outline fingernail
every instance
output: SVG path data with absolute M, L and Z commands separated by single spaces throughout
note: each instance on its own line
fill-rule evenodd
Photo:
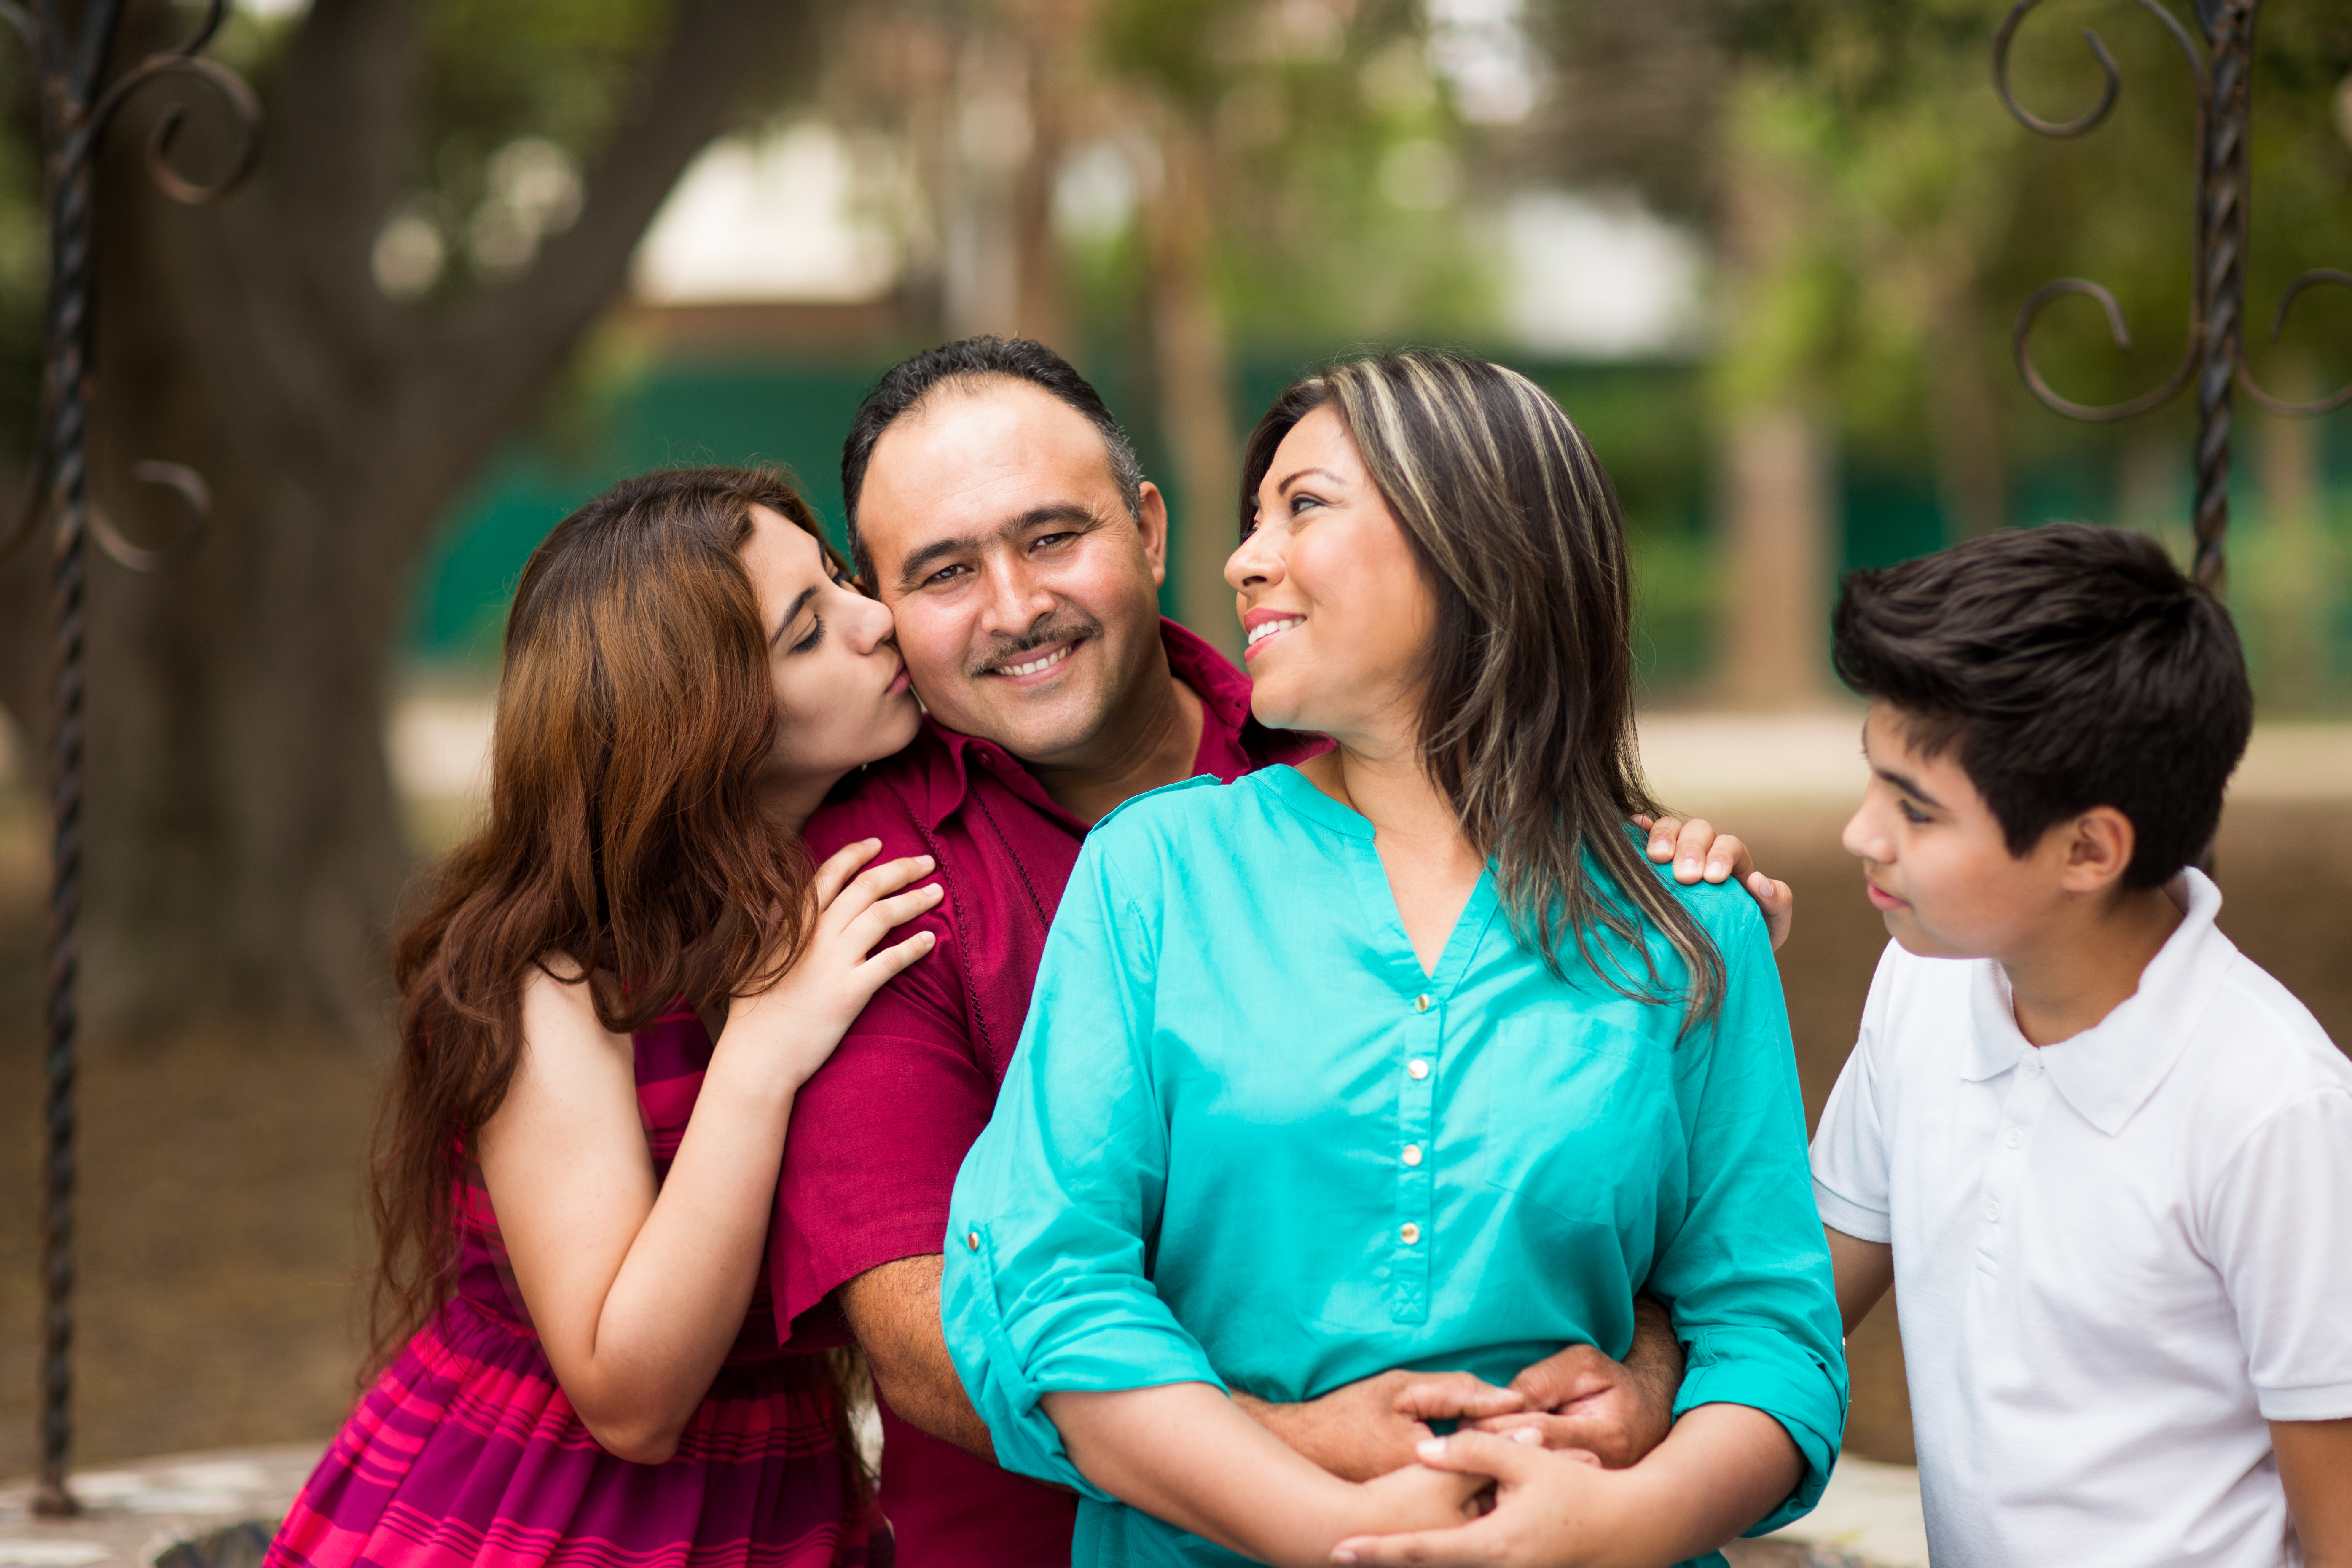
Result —
M 1515 1429 L 1510 1436 L 1513 1441 L 1524 1446 L 1531 1446 L 1539 1444 L 1543 1436 L 1538 1428 L 1530 1426 Z
M 1350 1549 L 1339 1548 L 1333 1552 L 1332 1561 L 1340 1563 L 1355 1563 L 1358 1560 L 1357 1554 Z
M 1700 863 L 1695 858 L 1686 858 L 1681 864 L 1678 869 L 1682 874 L 1695 876 L 1699 872 Z
M 919 864 L 928 869 L 937 865 L 934 858 L 927 855 L 918 857 Z
M 1769 879 L 1759 871 L 1751 875 L 1748 885 L 1759 894 L 1768 894 L 1770 888 Z
M 1416 1451 L 1423 1459 L 1431 1460 L 1442 1458 L 1446 1451 L 1446 1441 L 1442 1438 L 1433 1437 L 1420 1442 L 1416 1445 Z

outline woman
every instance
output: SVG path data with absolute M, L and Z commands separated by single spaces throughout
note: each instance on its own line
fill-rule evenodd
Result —
M 943 1300 L 950 1348 L 1003 1464 L 1082 1489 L 1077 1563 L 1320 1563 L 1388 1552 L 1366 1537 L 1459 1524 L 1490 1480 L 1457 1457 L 1356 1486 L 1319 1472 L 1255 1427 L 1225 1391 L 1290 1402 L 1392 1367 L 1463 1367 L 1493 1382 L 1570 1342 L 1624 1352 L 1638 1288 L 1664 1300 L 1691 1356 L 1673 1435 L 1636 1466 L 1613 1471 L 1465 1433 L 1548 1467 L 1536 1503 L 1516 1478 L 1495 1511 L 1433 1549 L 1534 1562 L 1670 1564 L 1811 1503 L 1835 1455 L 1846 1395 L 1838 1319 L 1810 1182 L 1785 1012 L 1758 910 L 1736 888 L 1671 886 L 1624 826 L 1648 801 L 1633 751 L 1628 585 L 1622 528 L 1605 476 L 1564 414 L 1522 376 L 1456 355 L 1411 352 L 1339 366 L 1291 387 L 1259 425 L 1246 458 L 1247 534 L 1226 569 L 1240 595 L 1258 719 L 1332 736 L 1331 752 L 1220 787 L 1202 779 L 1136 801 L 1097 827 L 1071 879 L 1044 962 L 1020 1055 L 955 1190 Z
M 777 1342 L 761 1264 L 793 1098 L 877 988 L 930 946 L 928 934 L 873 951 L 889 929 L 938 901 L 920 858 L 856 871 L 877 846 L 856 845 L 812 871 L 797 831 L 841 776 L 906 744 L 919 720 L 887 610 L 847 584 L 804 500 L 773 474 L 706 468 L 624 481 L 558 525 L 526 565 L 508 622 L 487 825 L 444 862 L 430 905 L 396 942 L 401 1044 L 380 1129 L 373 1205 L 379 1233 L 379 1353 L 404 1340 L 289 1512 L 268 1554 L 273 1568 L 473 1563 L 808 1565 L 887 1562 L 830 1356 Z

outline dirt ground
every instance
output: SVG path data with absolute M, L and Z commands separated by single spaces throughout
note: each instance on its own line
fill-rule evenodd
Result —
M 304 1038 L 209 1033 L 175 1039 L 93 1044 L 83 1068 L 76 1461 L 92 1463 L 186 1449 L 323 1438 L 340 1423 L 351 1400 L 362 1234 L 358 1203 L 375 1065 L 350 1048 Z M 0 1477 L 25 1473 L 33 1464 L 37 1310 L 40 848 L 23 804 L 0 801 Z M 2352 805 L 2284 816 L 2276 810 L 2232 815 L 2220 847 L 2225 929 L 2310 1005 L 2338 1042 L 2352 1037 Z M 1810 1109 L 1817 1113 L 1847 1048 L 1884 933 L 1836 840 L 1837 818 L 1824 816 L 1734 822 L 1759 847 L 1764 866 L 1799 889 L 1799 927 L 1781 961 Z M 1908 1461 L 1912 1448 L 1893 1312 L 1882 1308 L 1852 1344 L 1855 1395 L 1849 1446 L 1868 1457 Z

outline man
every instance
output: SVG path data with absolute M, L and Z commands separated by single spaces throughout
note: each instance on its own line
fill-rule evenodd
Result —
M 844 455 L 844 488 L 858 574 L 896 616 L 899 646 L 930 719 L 906 752 L 867 770 L 851 796 L 821 811 L 806 832 L 813 857 L 861 838 L 881 838 L 883 857 L 931 854 L 948 897 L 912 927 L 933 931 L 938 946 L 883 990 L 795 1102 L 771 1255 L 779 1330 L 832 1300 L 874 1367 L 886 1436 L 881 1491 L 906 1568 L 1023 1568 L 1067 1563 L 1074 1499 L 1000 1469 L 949 1359 L 939 1319 L 940 1250 L 956 1170 L 984 1124 L 1020 1033 L 1052 916 L 1088 826 L 1134 794 L 1206 772 L 1225 779 L 1321 750 L 1319 739 L 1263 729 L 1250 718 L 1248 679 L 1199 638 L 1157 615 L 1167 540 L 1166 505 L 1095 390 L 1047 348 L 984 337 L 938 348 L 893 368 L 860 408 Z M 1584 1345 L 1532 1366 L 1504 1391 L 1465 1374 L 1389 1373 L 1292 1407 L 1250 1404 L 1254 1415 L 1302 1452 L 1340 1474 L 1369 1477 L 1410 1462 L 1430 1420 L 1462 1418 L 1543 1426 L 1547 1439 L 1628 1464 L 1664 1436 L 1681 1363 L 1662 1313 L 1653 1310 L 1624 1367 Z M 1745 864 L 1745 850 L 1697 825 L 1659 825 L 1652 857 L 1679 852 L 1689 880 L 1705 853 L 1712 879 Z M 1767 912 L 1785 926 L 1787 889 L 1766 882 Z

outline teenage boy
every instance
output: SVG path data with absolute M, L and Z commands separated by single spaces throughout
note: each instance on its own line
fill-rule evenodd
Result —
M 2302 1005 L 2215 928 L 2221 895 L 2189 862 L 2211 841 L 2253 710 L 2241 651 L 2226 612 L 2143 535 L 2071 525 L 1995 534 L 1898 567 L 1850 577 L 1833 618 L 1836 668 L 1871 705 L 1864 736 L 1872 781 L 1843 837 L 1891 932 L 1852 1053 L 1816 1131 L 1811 1160 L 1848 1331 L 1892 1284 L 1897 1287 L 1930 1549 L 1937 1568 L 2347 1564 L 2352 1550 L 2352 1068 Z

